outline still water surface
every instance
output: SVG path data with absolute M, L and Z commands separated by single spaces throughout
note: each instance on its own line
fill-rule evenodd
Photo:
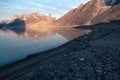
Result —
M 11 63 L 25 58 L 29 55 L 39 52 L 41 52 L 52 49 L 59 46 L 64 44 L 68 42 L 69 41 L 74 40 L 72 39 L 76 38 L 81 35 L 88 33 L 88 31 L 76 29 L 74 28 L 38 28 L 40 29 L 34 28 L 27 29 L 21 28 L 14 28 L 12 29 L 0 29 L 0 66 L 3 66 Z

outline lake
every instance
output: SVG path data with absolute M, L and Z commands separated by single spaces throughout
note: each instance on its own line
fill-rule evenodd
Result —
M 19 60 L 23 59 L 32 54 L 34 54 L 38 52 L 41 52 L 49 50 L 55 48 L 64 44 L 78 37 L 79 36 L 80 36 L 89 32 L 90 31 L 84 30 L 83 30 L 72 28 L 58 28 L 52 27 L 54 28 L 26 28 L 28 29 L 22 28 L 8 28 L 10 29 L 6 28 L 0 29 L 0 66 L 3 66 L 14 62 Z

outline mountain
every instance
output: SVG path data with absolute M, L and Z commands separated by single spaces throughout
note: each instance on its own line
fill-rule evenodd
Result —
M 117 10 L 120 10 L 120 5 L 115 5 L 117 6 L 114 6 L 101 15 L 93 19 L 91 22 L 95 24 L 101 22 L 105 22 L 113 20 L 119 20 L 120 18 L 120 11 Z
M 13 22 L 6 24 L 9 28 L 9 26 L 16 27 L 17 25 L 17 28 L 24 28 L 25 26 L 25 21 L 21 19 L 15 19 Z
M 33 23 L 42 22 L 47 22 L 47 23 L 51 22 L 55 20 L 55 17 L 52 16 L 52 14 L 44 15 L 41 14 L 36 12 L 37 13 L 25 14 L 24 14 L 20 16 L 17 15 L 13 16 L 11 20 L 9 21 L 12 21 L 16 19 L 21 19 L 25 21 L 25 23 L 29 24 Z
M 83 4 L 67 13 L 62 17 L 52 23 L 52 25 L 64 26 L 68 26 L 83 25 L 89 25 L 97 23 L 103 22 L 104 19 L 104 22 L 108 22 L 107 21 L 120 19 L 120 10 L 119 12 L 120 8 L 120 0 L 90 0 L 92 1 L 87 2 L 89 3 Z
M 5 23 L 9 25 L 10 23 L 10 25 L 13 24 L 11 25 L 15 24 L 13 25 L 17 24 L 18 26 L 19 22 L 21 23 L 22 20 L 23 22 L 24 20 L 25 24 L 37 24 L 35 23 L 44 24 L 50 23 L 54 21 L 55 21 L 55 17 L 52 16 L 52 14 L 44 15 L 41 14 L 36 12 L 36 13 L 27 14 L 19 15 L 14 15 L 10 20 L 6 20 L 0 21 L 1 24 L 0 25 L 4 25 L 2 24 Z M 20 21 L 20 20 L 21 20 L 21 21 Z

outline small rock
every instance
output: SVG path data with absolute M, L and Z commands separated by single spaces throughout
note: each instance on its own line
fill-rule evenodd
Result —
M 80 58 L 81 62 L 82 61 L 86 60 L 84 58 Z

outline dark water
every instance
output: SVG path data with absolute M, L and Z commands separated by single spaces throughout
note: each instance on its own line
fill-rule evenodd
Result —
M 0 66 L 4 66 L 5 65 L 22 59 L 27 57 L 27 56 L 38 52 L 42 52 L 47 50 L 52 49 L 59 46 L 64 44 L 69 41 L 70 41 L 79 36 L 89 32 L 89 31 L 75 29 L 73 28 L 31 28 L 27 29 L 21 28 L 14 28 L 10 29 L 0 29 Z

